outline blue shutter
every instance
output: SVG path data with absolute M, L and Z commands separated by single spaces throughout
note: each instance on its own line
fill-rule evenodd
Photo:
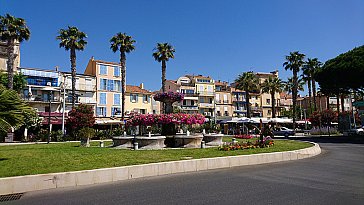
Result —
M 99 104 L 106 104 L 106 93 L 100 93 L 100 99 Z
M 114 94 L 114 105 L 120 105 L 120 94 Z
M 132 102 L 133 98 L 132 100 L 133 96 L 132 93 L 131 95 L 130 93 L 130 102 Z
M 135 94 L 136 98 L 136 102 L 138 102 L 139 95 L 137 94 Z
M 99 107 L 97 107 L 96 113 L 97 111 L 96 115 L 98 116 L 101 115 L 101 111 Z
M 148 103 L 150 103 L 151 97 L 149 96 L 146 98 L 148 99 Z

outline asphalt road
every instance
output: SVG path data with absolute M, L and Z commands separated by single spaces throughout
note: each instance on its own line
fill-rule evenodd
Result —
M 29 205 L 36 204 L 85 204 L 89 205 L 96 204 L 203 204 L 305 204 L 346 204 L 364 204 L 364 143 L 351 143 L 334 140 L 321 140 L 319 143 L 323 151 L 321 155 L 312 158 L 288 162 L 214 170 L 195 173 L 187 173 L 118 182 L 99 185 L 43 191 L 26 193 L 20 200 L 8 202 L 0 204 L 25 204 Z

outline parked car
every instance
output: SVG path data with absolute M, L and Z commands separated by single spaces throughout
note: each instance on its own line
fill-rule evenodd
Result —
M 295 135 L 295 131 L 291 129 L 289 129 L 285 127 L 275 127 L 273 131 L 273 134 L 279 136 L 283 136 L 287 137 L 290 136 Z
M 358 135 L 364 136 L 364 125 L 363 127 L 359 127 L 348 130 L 343 132 L 343 133 L 345 136 Z

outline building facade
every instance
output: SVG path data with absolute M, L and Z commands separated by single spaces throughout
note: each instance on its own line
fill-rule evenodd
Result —
M 127 114 L 132 112 L 136 113 L 145 114 L 151 114 L 155 113 L 156 115 L 157 111 L 153 109 L 152 98 L 152 93 L 144 88 L 143 82 L 142 84 L 141 82 L 140 86 L 128 85 L 127 84 L 126 89 L 125 98 L 126 96 L 125 105 L 125 109 Z
M 7 71 L 7 59 L 8 61 L 7 52 L 7 43 L 3 41 L 0 41 L 0 72 L 3 71 Z M 16 56 L 14 62 L 14 68 L 13 66 L 14 72 L 20 67 L 20 45 L 18 42 L 15 44 L 14 51 L 14 52 Z
M 271 96 L 269 93 L 265 93 L 261 92 L 259 98 L 260 96 L 260 105 L 262 112 L 262 117 L 268 117 L 266 118 L 272 117 L 272 106 L 273 102 L 272 101 Z M 278 75 L 278 71 L 272 71 L 274 72 L 266 73 L 259 73 L 261 72 L 256 73 L 256 75 L 259 79 L 259 82 L 262 83 L 270 77 L 276 78 L 280 77 Z M 275 108 L 276 116 L 279 116 L 281 107 L 280 106 L 280 95 L 277 91 L 274 96 L 275 98 L 275 104 L 276 110 Z
M 120 115 L 121 111 L 121 100 L 122 96 L 121 89 L 121 66 L 117 63 L 109 62 L 98 60 L 91 58 L 89 61 L 84 73 L 85 74 L 91 76 L 96 76 L 96 117 L 103 118 L 107 118 L 115 116 Z
M 215 81 L 215 110 L 216 118 L 217 120 L 221 120 L 230 118 L 233 114 L 233 105 L 231 88 L 227 82 L 223 82 L 219 81 Z

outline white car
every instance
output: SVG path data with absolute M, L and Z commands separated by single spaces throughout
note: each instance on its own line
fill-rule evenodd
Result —
M 342 133 L 346 136 L 357 135 L 364 135 L 364 126 L 362 127 L 354 128 L 347 131 L 345 131 Z

